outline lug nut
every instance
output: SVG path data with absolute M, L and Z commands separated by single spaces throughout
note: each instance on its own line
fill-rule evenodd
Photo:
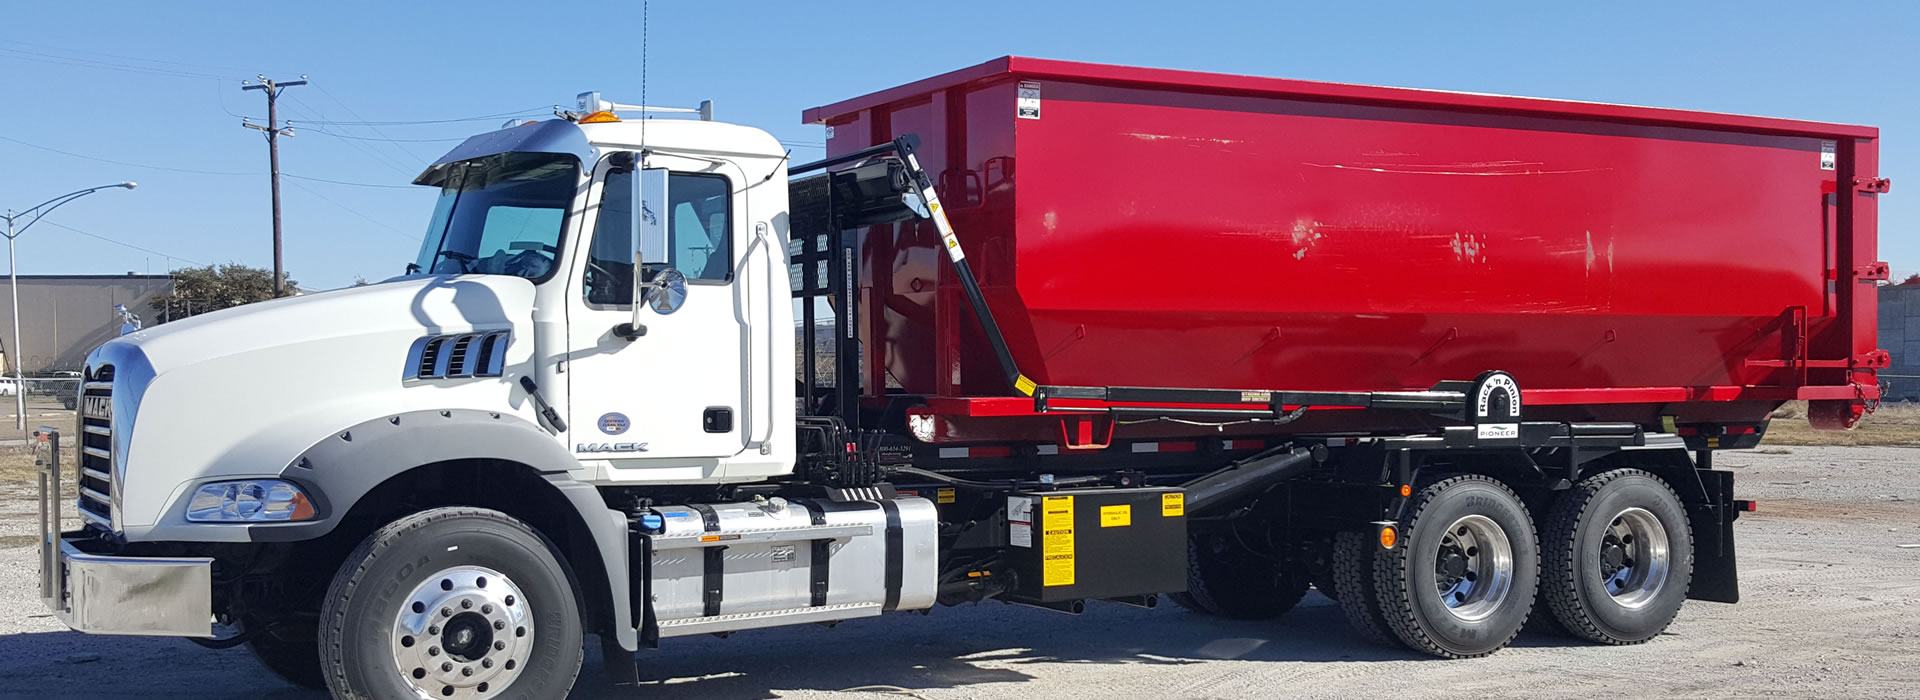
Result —
M 493 610 L 492 606 L 489 604 L 487 605 L 483 605 L 481 609 L 481 614 L 491 614 Z
M 506 625 L 504 621 L 494 621 L 494 628 L 497 630 L 504 630 Z
M 460 604 L 463 609 L 472 609 L 472 600 L 462 600 Z
M 430 626 L 428 630 L 429 634 L 436 635 L 440 633 L 440 628 L 436 625 L 434 626 Z
M 504 641 L 495 641 L 493 647 L 496 651 L 500 651 L 506 648 Z
M 441 613 L 443 617 L 450 617 L 452 614 L 452 609 L 443 607 Z
M 440 651 L 437 645 L 429 648 L 428 652 L 430 656 L 435 656 L 439 655 Z
M 443 672 L 452 671 L 452 664 L 449 662 L 444 662 L 442 665 Z
M 493 662 L 489 659 L 483 659 L 482 664 L 483 668 L 490 668 L 493 666 Z
M 460 670 L 463 676 L 472 676 L 473 672 L 471 667 L 464 667 Z

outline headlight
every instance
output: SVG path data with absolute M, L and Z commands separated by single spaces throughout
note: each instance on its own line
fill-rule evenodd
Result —
M 309 498 L 293 483 L 275 480 L 248 480 L 207 484 L 197 489 L 188 505 L 186 519 L 193 522 L 218 522 L 241 523 L 298 521 L 312 518 L 316 512 Z

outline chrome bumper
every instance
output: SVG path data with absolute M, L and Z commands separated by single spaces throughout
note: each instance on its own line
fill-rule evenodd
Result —
M 41 468 L 39 476 L 41 528 L 41 596 L 44 604 L 66 625 L 79 632 L 99 634 L 212 637 L 212 559 L 203 557 L 121 557 L 84 552 L 75 545 L 75 539 L 60 531 L 64 503 L 61 488 L 56 436 L 54 458 Z

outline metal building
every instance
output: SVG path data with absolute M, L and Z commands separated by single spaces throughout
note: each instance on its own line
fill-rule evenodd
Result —
M 1920 285 L 1883 286 L 1879 290 L 1878 335 L 1880 346 L 1890 352 L 1892 361 L 1890 367 L 1879 374 L 1888 387 L 1886 400 L 1920 400 Z
M 114 309 L 120 304 L 144 318 L 154 318 L 149 301 L 167 291 L 172 281 L 167 275 L 19 275 L 21 327 L 19 352 L 15 352 L 12 330 L 11 288 L 4 277 L 0 277 L 0 343 L 9 364 L 18 358 L 25 373 L 80 369 L 88 352 L 118 334 L 123 319 Z

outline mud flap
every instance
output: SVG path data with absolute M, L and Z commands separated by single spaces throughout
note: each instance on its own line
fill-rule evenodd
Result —
M 1702 469 L 1697 471 L 1706 501 L 1689 503 L 1688 508 L 1695 544 L 1692 583 L 1688 592 L 1688 599 L 1728 603 L 1739 602 L 1738 579 L 1733 526 L 1739 511 L 1732 498 L 1733 474 L 1725 471 Z

